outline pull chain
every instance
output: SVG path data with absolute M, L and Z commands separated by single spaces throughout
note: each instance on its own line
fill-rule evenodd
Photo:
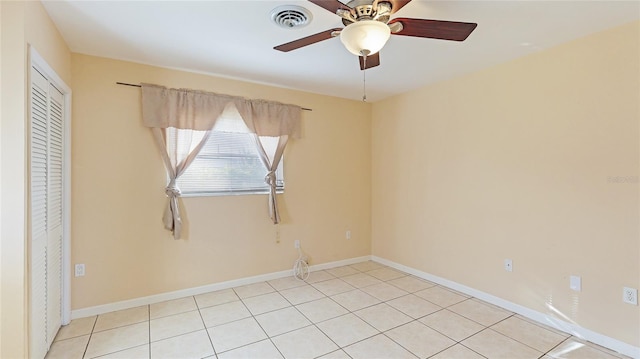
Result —
M 364 55 L 363 58 L 363 63 L 364 67 L 363 72 L 363 99 L 362 97 L 363 102 L 366 102 L 367 98 L 366 97 L 366 72 L 367 68 L 366 64 L 367 60 L 367 55 Z

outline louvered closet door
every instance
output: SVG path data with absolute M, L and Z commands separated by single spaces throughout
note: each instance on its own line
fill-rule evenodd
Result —
M 63 228 L 63 214 L 62 210 L 63 198 L 63 104 L 63 94 L 53 86 L 49 84 L 49 132 L 48 175 L 47 207 L 48 211 L 47 220 L 48 233 L 47 254 L 47 341 L 50 346 L 61 325 L 62 309 L 62 250 Z
M 64 107 L 63 94 L 50 84 L 46 77 L 32 67 L 31 76 L 31 99 L 30 190 L 31 254 L 31 302 L 30 315 L 31 335 L 30 358 L 44 358 L 61 324 L 62 312 L 62 250 L 63 228 L 63 147 L 64 139 L 63 132 Z
M 31 322 L 31 358 L 43 358 L 47 351 L 47 317 L 46 313 L 47 307 L 47 250 L 48 240 L 47 219 L 48 161 L 48 93 L 49 84 L 46 78 L 36 71 L 32 69 L 31 78 L 31 158 L 30 191 L 31 201 L 30 205 L 31 219 Z

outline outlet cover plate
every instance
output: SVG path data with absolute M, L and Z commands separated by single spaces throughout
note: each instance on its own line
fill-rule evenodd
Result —
M 581 291 L 581 277 L 579 276 L 570 275 L 570 289 L 571 289 L 575 291 Z
M 75 277 L 85 276 L 85 265 L 83 264 L 76 264 L 75 267 Z
M 504 262 L 504 267 L 507 272 L 512 272 L 513 270 L 513 264 L 511 259 L 505 259 Z
M 623 290 L 623 302 L 634 305 L 638 305 L 638 290 L 634 288 L 624 287 Z

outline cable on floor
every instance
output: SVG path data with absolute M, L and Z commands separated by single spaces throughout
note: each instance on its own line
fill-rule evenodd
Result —
M 305 256 L 298 245 L 297 251 L 298 249 L 299 257 L 295 262 L 293 268 L 293 274 L 295 278 L 302 281 L 306 281 L 309 276 L 309 272 L 308 259 L 306 255 Z

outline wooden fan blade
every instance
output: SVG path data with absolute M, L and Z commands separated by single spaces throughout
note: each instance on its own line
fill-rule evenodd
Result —
M 338 9 L 343 9 L 350 10 L 350 8 L 340 2 L 336 0 L 307 0 L 309 1 L 335 14 L 336 14 Z
M 376 3 L 378 2 L 382 2 L 382 1 L 391 3 L 392 7 L 391 12 L 392 15 L 398 11 L 410 2 L 412 0 L 377 0 Z
M 402 30 L 392 34 L 397 35 L 411 36 L 456 41 L 464 41 L 478 25 L 475 23 L 458 22 L 435 20 L 404 18 L 396 18 L 389 22 L 389 24 L 400 22 L 403 26 Z
M 380 64 L 379 52 L 372 55 L 367 56 L 366 63 L 366 69 L 365 66 L 364 61 L 364 57 L 362 56 L 359 57 L 360 67 L 361 70 L 363 70 L 374 67 L 379 66 Z
M 274 47 L 274 49 L 284 52 L 288 52 L 305 46 L 309 45 L 332 38 L 332 32 L 337 31 L 343 30 L 340 28 L 334 28 L 326 31 L 315 34 L 296 40 L 283 44 Z

